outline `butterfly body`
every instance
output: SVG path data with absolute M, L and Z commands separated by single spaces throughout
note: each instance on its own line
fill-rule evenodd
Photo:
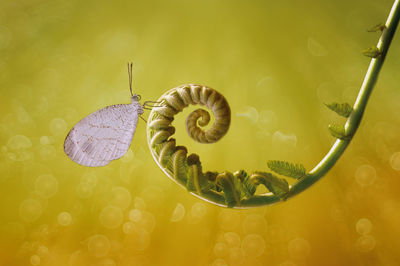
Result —
M 121 104 L 104 107 L 90 114 L 81 120 L 71 129 L 64 142 L 64 150 L 70 159 L 81 165 L 94 167 L 99 166 L 104 166 L 108 164 L 113 160 L 121 158 L 127 151 L 130 145 L 136 129 L 138 118 L 143 112 L 143 108 L 139 102 L 140 97 L 137 95 L 133 95 L 131 104 Z

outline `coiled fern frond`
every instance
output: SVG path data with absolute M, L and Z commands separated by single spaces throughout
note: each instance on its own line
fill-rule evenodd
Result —
M 160 167 L 169 177 L 183 186 L 193 194 L 205 200 L 220 206 L 242 208 L 267 205 L 285 200 L 305 190 L 325 175 L 333 166 L 341 156 L 349 144 L 360 124 L 367 103 L 382 66 L 395 31 L 400 19 L 400 0 L 396 0 L 385 24 L 375 26 L 374 31 L 381 31 L 381 35 L 378 45 L 365 50 L 364 55 L 372 58 L 369 68 L 353 108 L 347 103 L 335 103 L 325 104 L 328 108 L 347 119 L 345 125 L 329 124 L 329 132 L 337 139 L 330 150 L 325 156 L 311 171 L 307 172 L 304 166 L 300 164 L 294 164 L 283 161 L 268 161 L 267 165 L 275 173 L 296 179 L 292 186 L 284 179 L 264 171 L 256 171 L 249 175 L 243 170 L 232 173 L 226 171 L 221 173 L 215 172 L 204 172 L 198 155 L 187 155 L 187 149 L 181 146 L 176 146 L 175 140 L 170 137 L 176 132 L 172 124 L 174 116 L 190 105 L 204 105 L 214 113 L 215 121 L 207 131 L 201 128 L 211 121 L 209 115 L 203 110 L 197 110 L 191 113 L 186 121 L 187 132 L 195 141 L 202 143 L 215 143 L 227 133 L 231 121 L 230 117 L 231 113 L 229 105 L 223 95 L 213 89 L 200 85 L 189 84 L 180 86 L 169 91 L 162 95 L 157 102 L 162 103 L 151 111 L 147 128 L 148 144 L 154 159 Z M 255 192 L 258 185 L 264 185 L 270 193 L 259 194 Z

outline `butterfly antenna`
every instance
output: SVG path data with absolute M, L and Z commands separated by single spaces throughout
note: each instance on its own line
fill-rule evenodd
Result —
M 132 70 L 133 66 L 132 62 L 128 62 L 128 71 L 129 81 L 129 85 L 131 96 L 133 96 L 132 87 Z

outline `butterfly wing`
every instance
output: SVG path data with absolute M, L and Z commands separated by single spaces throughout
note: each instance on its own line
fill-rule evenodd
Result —
M 139 113 L 138 106 L 131 104 L 120 104 L 106 107 L 99 110 L 87 116 L 78 122 L 71 130 L 67 136 L 64 143 L 64 150 L 70 159 L 79 164 L 86 166 L 103 166 L 108 164 L 113 160 L 121 158 L 127 151 L 129 147 L 136 129 Z

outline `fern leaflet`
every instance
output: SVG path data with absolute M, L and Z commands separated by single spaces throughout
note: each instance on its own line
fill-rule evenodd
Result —
M 380 23 L 376 25 L 368 29 L 367 28 L 367 32 L 376 32 L 380 31 L 382 32 L 386 29 L 386 25 L 384 23 Z
M 294 178 L 299 179 L 305 176 L 306 175 L 306 171 L 305 167 L 301 164 L 295 164 L 284 161 L 272 160 L 271 160 L 267 162 L 268 167 L 273 171 L 276 173 L 286 176 Z
M 325 104 L 328 108 L 335 112 L 339 115 L 348 118 L 351 113 L 353 110 L 353 108 L 347 103 L 341 103 L 343 104 L 335 103 L 331 103 L 329 104 Z
M 368 49 L 363 50 L 362 54 L 368 57 L 375 58 L 379 57 L 382 53 L 379 49 L 380 48 L 378 48 L 374 46 L 375 47 L 366 48 Z

